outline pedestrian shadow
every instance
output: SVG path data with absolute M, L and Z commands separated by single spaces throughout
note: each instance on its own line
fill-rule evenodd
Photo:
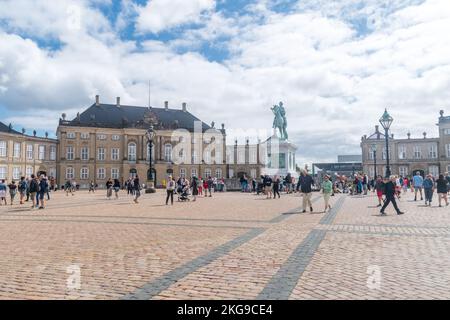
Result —
M 373 209 L 376 208 L 380 208 L 380 206 L 368 206 L 367 208 Z

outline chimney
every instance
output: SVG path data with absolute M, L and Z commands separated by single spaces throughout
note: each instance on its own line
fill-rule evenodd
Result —
M 375 125 L 375 132 L 378 133 L 379 133 L 379 125 Z
M 185 103 L 182 103 L 182 110 L 183 112 L 187 112 L 187 103 L 183 102 Z
M 96 95 L 96 106 L 99 106 L 100 104 L 99 99 L 99 95 Z
M 394 134 L 391 134 L 391 138 L 394 139 Z
M 116 100 L 116 105 L 119 109 L 120 107 L 120 97 L 117 97 Z
M 407 134 L 408 139 L 410 139 L 411 135 L 411 133 L 409 131 Z
M 425 140 L 426 138 L 427 133 L 425 132 L 423 132 L 423 136 Z
M 167 101 L 164 102 L 165 106 L 165 107 L 166 112 L 169 108 L 169 102 Z

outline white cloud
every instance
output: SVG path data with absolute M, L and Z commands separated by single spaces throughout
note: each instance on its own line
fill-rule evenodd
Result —
M 138 13 L 137 25 L 137 29 L 143 32 L 160 33 L 158 32 L 188 23 L 197 23 L 201 21 L 202 14 L 215 8 L 215 0 L 173 0 L 169 1 L 163 0 L 149 0 L 146 5 L 137 9 Z

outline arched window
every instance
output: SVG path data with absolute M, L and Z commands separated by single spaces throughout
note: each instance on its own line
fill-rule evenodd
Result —
M 128 161 L 136 161 L 136 143 L 132 142 L 128 144 Z
M 164 148 L 164 158 L 166 162 L 171 162 L 172 160 L 172 145 L 170 144 L 166 144 Z

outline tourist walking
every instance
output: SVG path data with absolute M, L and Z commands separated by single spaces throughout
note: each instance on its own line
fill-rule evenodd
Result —
M 301 175 L 299 178 L 299 182 L 300 192 L 302 193 L 303 197 L 303 211 L 301 212 L 305 213 L 307 207 L 309 204 L 310 212 L 313 212 L 312 201 L 311 203 L 312 189 L 313 184 L 314 186 L 314 181 L 312 177 L 310 176 L 306 170 L 302 170 Z
M 167 196 L 166 197 L 166 205 L 168 205 L 169 197 L 171 201 L 171 205 L 173 205 L 173 202 L 174 192 L 176 184 L 172 176 L 170 176 L 169 175 L 168 180 L 166 187 Z
M 135 203 L 138 203 L 138 199 L 141 195 L 141 187 L 139 177 L 137 174 L 133 181 L 134 200 Z
M 111 178 L 106 182 L 107 194 L 107 199 L 110 200 L 112 196 L 113 187 L 114 183 Z
M 192 177 L 191 184 L 192 191 L 193 201 L 196 201 L 196 199 L 199 193 L 198 190 L 198 181 L 196 177 L 194 177 L 196 176 Z
M 441 175 L 440 173 L 439 177 L 436 182 L 437 188 L 438 197 L 439 207 L 442 207 L 442 199 L 444 199 L 447 207 L 449 204 L 447 197 L 447 193 L 448 189 L 447 181 L 442 173 Z
M 93 181 L 91 180 L 89 184 L 89 193 L 93 192 L 94 194 L 95 192 L 95 185 Z
M 271 199 L 272 197 L 272 179 L 269 175 L 265 175 L 264 180 L 263 178 L 264 190 L 266 195 L 266 199 Z
M 212 190 L 214 182 L 214 181 L 210 175 L 207 180 L 207 190 L 209 193 L 209 197 L 212 197 Z M 207 193 L 204 195 L 207 196 Z
M 324 176 L 324 180 L 322 183 L 322 189 L 324 200 L 325 205 L 324 214 L 329 208 L 331 211 L 331 206 L 329 203 L 330 198 L 333 191 L 333 184 L 330 179 L 330 176 L 326 175 Z
M 120 183 L 118 179 L 114 179 L 113 190 L 114 188 L 115 196 L 116 201 L 119 197 L 119 192 L 121 187 Z
M 33 175 L 32 173 L 31 178 L 29 185 L 29 191 L 30 197 L 32 201 L 32 207 L 30 208 L 34 209 L 36 206 L 36 200 L 37 194 L 39 190 L 39 183 L 34 174 Z
M 17 191 L 17 186 L 14 180 L 8 185 L 10 196 L 10 203 L 12 207 L 14 200 L 14 199 L 16 195 Z
M 390 178 L 385 178 L 384 184 L 384 188 L 386 197 L 384 204 L 381 209 L 380 213 L 382 214 L 380 215 L 386 215 L 385 210 L 390 203 L 392 203 L 398 215 L 404 214 L 404 212 L 401 212 L 397 205 L 395 198 L 395 186 L 396 188 L 395 181 L 395 176 L 391 176 Z
M 73 189 L 73 185 L 70 180 L 67 180 L 65 184 L 64 188 L 66 192 L 66 196 L 70 195 L 68 194 L 71 193 L 73 197 L 74 194 Z
M 434 182 L 432 177 L 431 174 L 428 174 L 424 180 L 423 183 L 423 187 L 425 195 L 425 205 L 427 205 L 431 206 L 432 199 L 434 190 Z
M 422 190 L 423 186 L 423 182 L 424 180 L 419 171 L 418 171 L 414 177 L 413 178 L 413 184 L 415 195 L 414 201 L 417 201 L 417 194 L 419 191 L 420 195 L 422 201 L 423 199 Z
M 48 181 L 46 176 L 42 175 L 41 176 L 39 183 L 39 209 L 45 209 L 45 195 L 47 194 L 49 187 Z
M 377 194 L 378 201 L 379 203 L 377 207 L 382 207 L 383 199 L 384 187 L 384 183 L 381 175 L 380 174 L 377 178 L 375 185 L 375 189 Z
M 20 196 L 20 204 L 22 204 L 24 203 L 24 199 L 26 195 L 28 187 L 27 182 L 25 178 L 26 177 L 21 177 L 20 181 L 18 185 L 18 189 Z
M 274 195 L 273 197 L 275 200 L 276 196 L 277 194 L 279 199 L 280 197 L 280 187 L 281 189 L 280 183 L 280 179 L 281 178 L 275 177 L 273 184 L 273 195 Z

